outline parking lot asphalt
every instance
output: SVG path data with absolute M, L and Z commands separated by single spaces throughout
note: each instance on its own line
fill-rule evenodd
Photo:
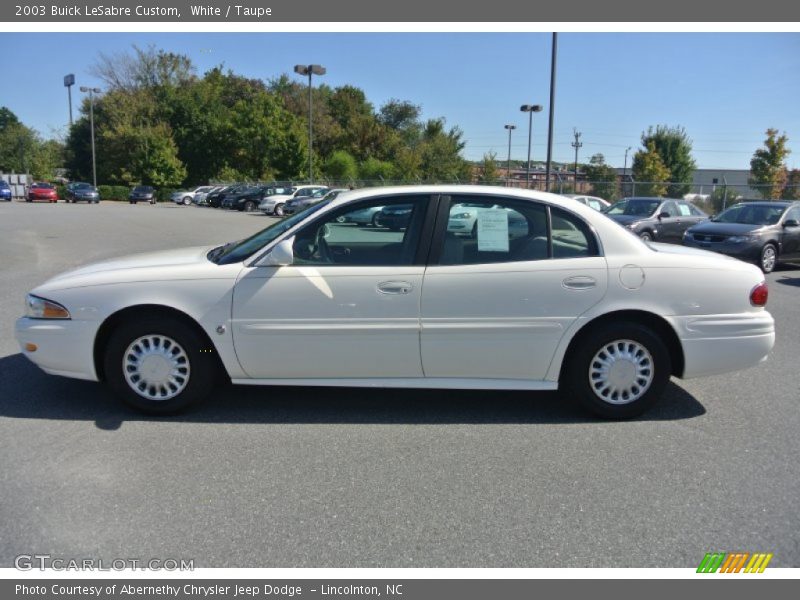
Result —
M 193 558 L 197 567 L 693 567 L 710 551 L 773 552 L 772 566 L 799 566 L 800 430 L 800 269 L 783 268 L 768 276 L 771 311 L 777 322 L 777 344 L 768 362 L 746 371 L 690 381 L 673 380 L 660 404 L 642 418 L 627 422 L 603 422 L 586 415 L 553 393 L 302 388 L 221 387 L 212 400 L 179 417 L 148 418 L 123 407 L 99 384 L 48 376 L 22 357 L 13 338 L 13 322 L 23 311 L 24 293 L 53 274 L 94 260 L 136 252 L 227 241 L 244 237 L 273 221 L 266 216 L 170 205 L 15 204 L 0 204 L 0 566 L 12 566 L 16 555 L 40 553 L 63 558 Z

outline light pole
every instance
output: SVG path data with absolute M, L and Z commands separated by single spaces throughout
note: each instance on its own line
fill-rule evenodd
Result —
M 531 164 L 532 125 L 532 116 L 534 112 L 541 112 L 543 109 L 542 105 L 526 105 L 521 105 L 520 110 L 529 114 L 529 127 L 528 144 L 527 163 L 526 182 L 526 186 L 529 190 L 530 186 Z
M 72 127 L 73 123 L 72 103 L 71 96 L 71 87 L 75 82 L 75 78 L 74 74 L 69 74 L 64 77 L 63 82 L 68 91 L 69 115 L 69 119 L 70 127 Z
M 326 69 L 320 65 L 313 64 L 309 65 L 295 65 L 294 72 L 304 76 L 308 76 L 309 106 L 309 116 L 308 120 L 309 136 L 309 183 L 313 183 L 313 141 L 312 118 L 312 108 L 313 104 L 312 97 L 312 75 L 316 75 L 321 76 L 326 74 Z
M 95 136 L 93 116 L 94 96 L 102 91 L 98 88 L 92 88 L 81 86 L 80 91 L 84 93 L 89 93 L 90 105 L 90 125 L 91 139 L 92 159 L 93 181 L 93 186 L 97 188 L 96 165 Z
M 516 125 L 507 124 L 503 126 L 508 130 L 508 147 L 507 170 L 507 180 L 506 185 L 510 187 L 510 171 L 511 149 L 511 134 L 514 129 L 516 129 Z
M 550 94 L 549 105 L 548 140 L 545 187 L 545 191 L 550 191 L 550 178 L 552 157 L 554 118 L 556 83 L 557 47 L 557 33 L 553 31 L 552 38 L 551 61 Z
M 577 184 L 578 186 L 578 153 L 583 144 L 580 140 L 582 134 L 575 129 L 573 133 L 575 140 L 571 145 L 575 150 L 574 175 L 574 193 L 578 193 Z

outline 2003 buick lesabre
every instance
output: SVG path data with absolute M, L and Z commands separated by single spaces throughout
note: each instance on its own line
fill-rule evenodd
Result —
M 172 413 L 209 394 L 217 381 L 227 378 L 238 384 L 404 387 L 480 389 L 561 390 L 601 416 L 623 418 L 640 414 L 658 398 L 671 375 L 687 378 L 746 368 L 764 360 L 774 344 L 774 321 L 766 309 L 767 287 L 757 267 L 699 249 L 644 243 L 599 212 L 561 196 L 499 188 L 463 186 L 414 186 L 348 192 L 278 222 L 247 239 L 222 246 L 190 248 L 113 259 L 59 275 L 32 291 L 27 298 L 27 315 L 17 321 L 16 334 L 26 356 L 50 374 L 107 382 L 128 403 L 147 412 Z M 376 206 L 409 213 L 402 228 L 362 227 L 348 221 L 347 214 Z M 465 208 L 477 209 L 477 230 L 459 234 L 447 224 Z

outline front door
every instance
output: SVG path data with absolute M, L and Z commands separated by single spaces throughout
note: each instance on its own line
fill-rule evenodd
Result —
M 419 347 L 419 307 L 424 267 L 419 258 L 422 229 L 429 203 L 427 196 L 392 196 L 328 211 L 296 233 L 294 244 L 294 264 L 281 267 L 256 267 L 247 269 L 236 284 L 233 305 L 233 333 L 236 352 L 243 369 L 251 378 L 319 378 L 422 377 Z M 412 213 L 408 223 L 397 231 L 382 227 L 364 227 L 348 221 L 348 212 L 380 206 L 406 204 Z

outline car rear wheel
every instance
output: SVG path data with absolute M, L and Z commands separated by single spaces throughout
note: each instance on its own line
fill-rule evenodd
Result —
M 252 201 L 246 201 L 243 207 L 244 212 L 252 212 L 256 207 L 255 203 Z
M 211 349 L 196 330 L 180 320 L 165 317 L 141 319 L 121 325 L 112 333 L 106 349 L 104 365 L 107 382 L 114 392 L 127 404 L 141 411 L 153 414 L 175 413 L 208 396 L 217 382 L 218 366 Z
M 594 328 L 577 340 L 577 346 L 569 355 L 560 386 L 570 398 L 591 412 L 604 418 L 623 419 L 640 415 L 651 407 L 662 393 L 670 376 L 671 364 L 669 353 L 659 336 L 646 326 L 636 323 L 625 322 L 621 323 L 608 323 Z
M 279 204 L 275 206 L 274 210 L 274 214 L 281 217 L 284 216 L 284 206 L 283 204 Z
M 762 271 L 766 274 L 771 273 L 775 268 L 777 264 L 777 249 L 774 244 L 768 243 L 761 249 L 759 265 Z

